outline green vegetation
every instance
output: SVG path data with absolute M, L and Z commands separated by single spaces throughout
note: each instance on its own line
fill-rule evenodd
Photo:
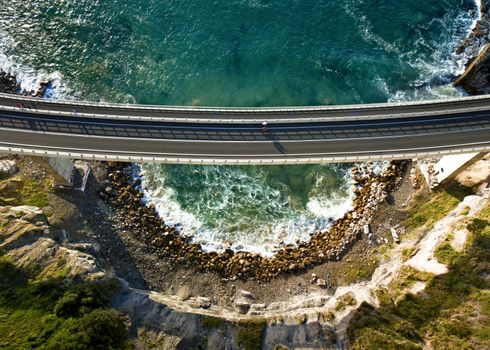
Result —
M 470 233 L 466 251 L 459 253 L 454 251 L 446 241 L 436 251 L 437 258 L 448 263 L 448 273 L 428 279 L 427 286 L 423 293 L 416 295 L 409 294 L 395 303 L 392 295 L 385 291 L 379 293 L 381 308 L 376 309 L 367 304 L 363 303 L 354 317 L 348 330 L 348 334 L 352 349 L 422 349 L 426 343 L 430 343 L 431 348 L 448 350 L 455 349 L 479 349 L 490 348 L 490 282 L 485 277 L 490 269 L 490 204 L 480 214 L 478 218 L 472 220 L 467 226 Z M 403 285 L 408 286 L 415 280 L 421 280 L 420 273 L 407 271 L 399 282 L 399 287 Z M 442 208 L 440 201 L 437 208 Z M 436 221 L 430 218 L 431 223 Z M 423 212 L 428 208 L 422 208 Z M 440 194 L 435 196 L 445 196 Z
M 109 301 L 117 288 L 117 284 L 113 282 L 97 282 L 80 284 L 72 283 L 59 278 L 37 279 L 38 269 L 20 269 L 16 267 L 5 257 L 0 257 L 0 335 L 0 348 L 5 349 L 117 349 L 128 348 L 128 322 L 126 317 L 116 310 L 109 308 Z
M 46 193 L 45 192 L 42 192 L 34 194 L 27 199 L 25 203 L 30 206 L 40 207 L 41 208 L 46 206 L 49 205 L 48 197 Z
M 345 264 L 338 269 L 339 273 L 338 274 L 341 278 L 340 283 L 346 285 L 355 283 L 364 280 L 370 279 L 372 275 L 376 269 L 379 265 L 380 261 L 378 257 L 376 256 L 370 258 L 368 261 L 364 260 L 354 260 L 350 265 Z
M 352 306 L 357 304 L 357 301 L 354 296 L 353 293 L 349 292 L 339 298 L 335 306 L 335 310 L 338 311 L 343 310 L 348 306 Z
M 416 247 L 406 247 L 408 248 L 403 248 L 401 251 L 401 260 L 404 262 L 408 261 L 418 250 L 418 248 Z
M 201 321 L 201 326 L 206 329 L 213 329 L 220 328 L 223 324 L 224 320 L 219 318 L 213 317 L 204 317 Z
M 49 179 L 43 182 L 32 179 L 22 179 L 19 177 L 15 177 L 0 182 L 0 205 L 9 205 L 13 206 L 26 205 L 41 207 L 41 208 L 49 205 L 48 193 L 53 190 L 52 183 Z
M 472 189 L 461 185 L 455 182 L 444 190 L 436 193 L 432 195 L 429 201 L 422 203 L 423 199 L 416 197 L 409 210 L 409 217 L 406 222 L 405 225 L 410 232 L 425 225 L 426 228 L 432 228 L 433 224 L 444 217 L 460 203 L 464 197 L 473 193 Z
M 464 215 L 465 216 L 469 214 L 470 210 L 470 209 L 469 207 L 465 207 L 461 213 L 461 215 Z
M 266 325 L 266 321 L 262 319 L 257 319 L 246 322 L 238 323 L 237 326 L 237 338 L 239 346 L 246 350 L 253 350 L 260 349 L 262 343 L 263 333 Z
M 396 300 L 399 296 L 403 294 L 405 290 L 409 289 L 417 282 L 428 282 L 433 276 L 433 274 L 427 272 L 423 272 L 415 269 L 409 266 L 403 266 L 400 270 L 398 274 L 396 279 L 389 284 L 389 289 L 392 291 L 390 297 L 391 298 Z
M 334 320 L 335 318 L 335 313 L 331 312 L 333 311 L 329 311 L 321 315 L 322 320 L 326 322 L 330 322 Z
M 436 249 L 434 254 L 437 260 L 442 263 L 445 264 L 451 264 L 455 261 L 456 261 L 458 257 L 458 253 L 453 249 L 450 243 L 446 241 L 439 245 Z

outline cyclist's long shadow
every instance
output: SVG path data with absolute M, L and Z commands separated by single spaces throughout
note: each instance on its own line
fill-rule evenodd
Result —
M 264 130 L 265 137 L 266 139 L 271 141 L 274 147 L 282 154 L 287 154 L 287 150 L 286 147 L 281 144 L 280 140 L 273 131 L 267 130 L 265 132 Z

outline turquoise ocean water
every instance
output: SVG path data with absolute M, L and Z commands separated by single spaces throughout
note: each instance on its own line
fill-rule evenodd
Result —
M 470 29 L 478 14 L 476 2 L 471 0 L 392 1 L 388 0 L 205 0 L 183 1 L 161 0 L 56 0 L 46 1 L 0 0 L 0 66 L 18 75 L 26 87 L 33 86 L 42 78 L 54 79 L 55 84 L 54 97 L 152 104 L 242 106 L 314 105 L 377 102 L 449 97 L 460 94 L 448 85 L 451 77 L 461 71 L 466 58 L 453 55 L 454 49 Z M 329 219 L 339 217 L 349 206 L 347 166 L 227 167 L 174 166 L 149 164 L 143 166 L 149 199 L 158 205 L 161 215 L 170 222 L 182 226 L 183 233 L 192 234 L 209 249 L 222 247 L 228 241 L 236 248 L 270 253 L 274 242 L 306 239 L 314 229 L 328 227 Z

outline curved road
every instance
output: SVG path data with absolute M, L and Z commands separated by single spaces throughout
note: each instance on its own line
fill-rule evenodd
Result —
M 232 164 L 266 164 L 353 161 L 376 159 L 409 158 L 458 152 L 490 151 L 490 97 L 486 96 L 448 100 L 409 103 L 324 107 L 249 109 L 230 109 L 112 105 L 45 100 L 0 94 L 0 150 L 8 152 L 107 160 Z M 267 131 L 263 132 L 260 123 L 265 120 L 269 121 Z

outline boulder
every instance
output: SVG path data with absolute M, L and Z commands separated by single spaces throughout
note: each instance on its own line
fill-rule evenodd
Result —
M 19 169 L 18 168 L 15 161 L 11 160 L 0 160 L 0 174 L 4 174 L 13 175 L 18 172 Z
M 253 297 L 252 293 L 242 290 L 238 293 L 238 296 L 235 301 L 234 305 L 235 311 L 242 314 L 246 314 L 249 310 L 252 304 Z
M 398 234 L 396 230 L 397 229 L 393 227 L 389 229 L 391 230 L 390 231 L 394 242 L 396 243 L 400 243 L 400 239 Z
M 325 279 L 317 279 L 316 284 L 318 286 L 322 288 L 323 288 L 327 287 L 327 283 Z
M 195 298 L 191 298 L 189 301 L 189 305 L 194 308 L 196 308 L 207 309 L 211 307 L 211 301 L 209 298 L 203 297 L 197 297 Z
M 454 82 L 454 86 L 461 87 L 469 93 L 477 95 L 478 94 L 486 94 L 490 93 L 490 44 L 487 44 L 476 58 L 472 60 L 466 68 L 465 72 Z

